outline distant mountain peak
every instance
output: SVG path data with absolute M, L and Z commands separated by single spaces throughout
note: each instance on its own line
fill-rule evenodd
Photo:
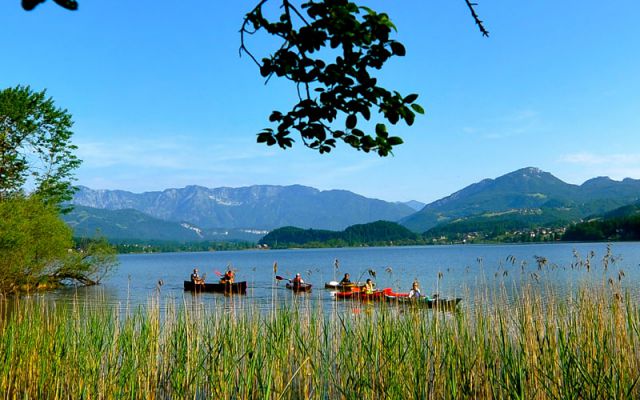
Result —
M 541 175 L 544 174 L 548 174 L 548 172 L 546 172 L 538 168 L 534 167 L 526 167 L 519 170 L 515 171 L 517 173 L 521 173 L 526 175 L 535 176 Z
M 495 179 L 499 179 L 505 177 L 515 177 L 536 178 L 545 178 L 552 177 L 558 179 L 550 173 L 535 167 L 526 167 L 506 174 Z
M 607 176 L 598 176 L 600 177 L 595 177 L 587 180 L 580 186 L 589 186 L 607 184 L 615 183 L 616 181 Z

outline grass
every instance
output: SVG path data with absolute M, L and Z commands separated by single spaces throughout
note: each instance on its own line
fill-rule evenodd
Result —
M 372 399 L 437 398 L 594 399 L 640 398 L 640 314 L 635 301 L 607 282 L 583 288 L 569 297 L 543 295 L 533 286 L 524 286 L 506 307 L 494 307 L 502 296 L 453 314 L 423 310 L 407 310 L 379 304 L 355 315 L 302 302 L 268 312 L 170 305 L 162 310 L 153 298 L 146 307 L 126 312 L 107 307 L 58 306 L 32 298 L 2 305 L 0 333 L 0 391 L 2 398 L 93 399 L 167 399 L 172 398 L 259 399 Z

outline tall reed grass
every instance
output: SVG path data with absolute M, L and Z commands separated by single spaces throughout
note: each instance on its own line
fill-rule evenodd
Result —
M 397 308 L 381 304 L 365 308 L 369 311 L 357 314 L 321 308 L 304 302 L 275 309 L 269 313 L 244 308 L 240 310 L 175 305 L 160 309 L 157 299 L 151 299 L 146 307 L 125 313 L 110 307 L 63 307 L 32 299 L 20 300 L 4 311 L 0 329 L 0 392 L 3 399 L 185 399 L 401 399 L 512 398 L 523 399 L 640 398 L 640 316 L 637 304 L 628 296 L 614 295 L 609 284 L 577 291 L 566 299 L 540 295 L 531 285 L 521 289 L 515 302 L 502 308 L 498 298 L 452 313 Z

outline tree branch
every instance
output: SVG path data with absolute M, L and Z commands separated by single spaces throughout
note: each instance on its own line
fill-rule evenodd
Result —
M 470 0 L 465 0 L 466 3 L 476 24 L 484 37 L 489 37 L 489 33 L 485 28 L 482 20 L 480 20 L 474 8 L 477 4 L 478 3 L 473 3 L 472 4 Z

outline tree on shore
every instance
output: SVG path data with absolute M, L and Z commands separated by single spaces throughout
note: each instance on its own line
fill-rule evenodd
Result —
M 58 207 L 44 202 L 37 196 L 16 196 L 0 201 L 0 276 L 0 292 L 10 292 L 41 287 L 48 288 L 56 287 L 64 283 L 79 283 L 85 285 L 98 284 L 117 264 L 114 248 L 103 240 L 89 241 L 74 247 L 71 229 L 60 219 Z
M 78 168 L 81 162 L 73 152 L 78 148 L 70 142 L 72 134 L 72 119 L 67 110 L 56 107 L 52 98 L 46 96 L 46 91 L 35 92 L 28 86 L 18 86 L 0 91 L 0 200 L 28 192 L 39 196 L 42 201 L 52 204 L 60 204 L 64 201 L 70 200 L 74 191 L 72 185 L 73 171 Z
M 24 86 L 0 90 L 0 255 L 0 292 L 16 291 L 40 286 L 49 287 L 68 282 L 76 282 L 87 285 L 95 284 L 116 266 L 115 252 L 112 247 L 102 241 L 91 242 L 82 248 L 74 246 L 71 229 L 60 219 L 60 212 L 64 210 L 62 204 L 73 195 L 73 172 L 82 162 L 73 154 L 76 148 L 71 142 L 72 116 L 65 110 L 56 107 L 52 98 L 47 98 L 45 91 L 35 92 Z

